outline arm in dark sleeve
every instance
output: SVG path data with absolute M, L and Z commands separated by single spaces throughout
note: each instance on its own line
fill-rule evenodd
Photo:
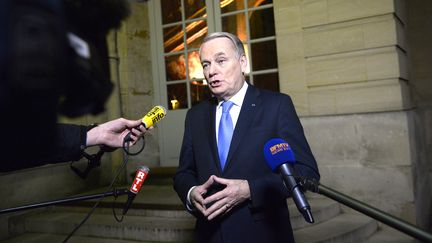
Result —
M 184 133 L 180 156 L 179 166 L 176 173 L 174 177 L 174 188 L 177 193 L 185 206 L 186 205 L 188 190 L 189 192 L 190 188 L 198 184 L 197 181 L 196 169 L 195 165 L 193 148 L 191 131 L 192 127 L 189 121 L 190 112 L 189 110 L 186 116 Z
M 251 196 L 251 208 L 273 207 L 271 206 L 280 204 L 281 200 L 284 200 L 290 196 L 289 192 L 285 187 L 280 176 L 277 174 L 270 171 L 267 176 L 252 180 L 248 180 Z
M 56 128 L 56 139 L 57 140 L 53 141 L 54 145 L 51 150 L 47 151 L 43 151 L 39 156 L 32 159 L 34 163 L 39 163 L 34 166 L 41 165 L 52 163 L 58 163 L 79 160 L 82 156 L 82 151 L 85 147 L 87 136 L 87 128 L 86 126 L 70 124 L 57 124 L 55 130 Z
M 51 163 L 58 163 L 76 160 L 79 160 L 82 156 L 82 150 L 86 144 L 87 134 L 87 127 L 78 125 L 66 124 L 58 124 L 53 128 L 56 130 L 55 137 L 49 140 L 40 139 L 44 142 L 43 146 L 39 146 L 36 148 L 29 147 L 27 148 L 23 146 L 22 151 L 18 151 L 15 153 L 11 153 L 7 154 L 7 159 L 0 165 L 0 172 L 4 172 L 18 170 L 40 166 Z M 33 142 L 42 142 L 36 138 Z M 31 147 L 31 143 L 29 143 Z
M 87 136 L 87 126 L 68 124 L 57 124 L 57 145 L 55 151 L 49 156 L 45 160 L 46 162 L 53 163 L 72 161 L 78 160 L 82 158 L 82 150 L 85 148 Z
M 295 168 L 298 173 L 298 176 L 302 176 L 319 180 L 320 176 L 317 164 L 306 138 L 304 132 L 303 128 L 298 117 L 292 101 L 290 97 L 284 94 L 282 103 L 280 107 L 280 114 L 278 122 L 279 129 L 278 134 L 281 138 L 288 142 L 292 149 L 294 153 L 296 160 Z
M 274 107 L 278 107 L 276 112 L 277 116 L 276 129 L 277 137 L 284 139 L 291 147 L 294 153 L 297 162 L 295 168 L 298 173 L 297 175 L 312 178 L 319 180 L 320 177 L 315 159 L 305 137 L 303 129 L 292 102 L 289 96 L 285 95 L 275 101 Z M 268 170 L 266 176 L 249 181 L 251 196 L 251 206 L 255 208 L 258 207 L 267 207 L 272 204 L 277 203 L 290 196 L 289 192 L 284 185 L 282 179 L 278 173 L 274 173 L 267 167 L 261 169 Z

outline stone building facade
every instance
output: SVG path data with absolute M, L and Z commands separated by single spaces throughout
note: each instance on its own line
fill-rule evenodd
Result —
M 321 183 L 426 229 L 432 230 L 432 47 L 432 2 L 417 0 L 273 0 L 279 69 L 280 91 L 292 97 L 322 175 Z M 87 124 L 120 117 L 138 118 L 153 106 L 159 91 L 153 78 L 151 52 L 151 37 L 148 2 L 132 2 L 132 14 L 119 31 L 111 34 L 109 38 L 112 75 L 116 88 L 109 102 L 107 112 L 97 117 L 86 117 L 76 120 L 61 119 L 67 122 Z M 121 151 L 105 157 L 101 170 L 95 171 L 89 180 L 83 181 L 70 171 L 68 164 L 52 165 L 4 174 L 0 178 L 2 195 L 8 195 L 9 200 L 0 202 L 1 208 L 24 204 L 36 201 L 51 200 L 100 185 L 106 185 L 122 159 Z M 143 153 L 131 159 L 128 173 L 134 170 L 136 162 L 145 162 L 149 167 L 160 165 L 158 131 L 151 131 L 146 138 L 146 148 Z M 7 220 L 1 217 L 0 225 L 7 224 Z

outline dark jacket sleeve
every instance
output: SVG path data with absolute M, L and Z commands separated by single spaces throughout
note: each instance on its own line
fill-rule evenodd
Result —
M 303 128 L 296 112 L 295 108 L 291 99 L 288 95 L 284 95 L 283 98 L 282 104 L 279 111 L 280 114 L 278 122 L 280 128 L 277 134 L 289 143 L 292 148 L 296 158 L 295 169 L 299 176 L 305 177 L 319 181 L 320 177 L 318 168 L 317 163 L 309 145 L 305 136 Z
M 79 160 L 82 156 L 82 151 L 85 147 L 87 137 L 87 128 L 86 126 L 67 124 L 57 124 L 57 145 L 55 151 L 47 157 L 42 159 L 46 161 L 44 162 L 54 163 L 72 161 Z
M 277 114 L 274 116 L 270 116 L 275 122 L 274 127 L 276 131 L 276 137 L 284 139 L 291 146 L 296 157 L 296 162 L 295 169 L 299 176 L 316 179 L 319 180 L 320 176 L 315 158 L 314 157 L 305 136 L 303 128 L 298 117 L 291 99 L 288 95 L 274 95 L 266 100 L 270 100 L 272 105 L 266 107 L 266 114 Z M 277 203 L 280 198 L 291 196 L 285 186 L 283 185 L 282 180 L 278 174 L 269 172 L 269 174 L 264 177 L 254 180 L 249 180 L 249 184 L 250 186 L 252 207 L 265 207 L 273 203 Z M 272 124 L 271 121 L 267 121 L 267 124 Z
M 78 160 L 82 157 L 82 149 L 86 142 L 87 127 L 85 126 L 68 124 L 57 124 L 54 129 L 56 129 L 55 138 L 48 141 L 32 137 L 22 139 L 26 141 L 26 145 L 19 148 L 14 148 L 14 152 L 8 151 L 4 160 L 0 165 L 0 172 L 5 172 L 29 168 L 40 166 L 51 163 L 57 163 Z M 42 141 L 44 144 L 36 147 L 39 149 L 32 149 L 32 143 L 37 143 Z
M 190 111 L 188 111 L 185 121 L 185 126 L 182 146 L 181 148 L 179 166 L 176 173 L 174 177 L 174 188 L 182 202 L 186 205 L 188 190 L 193 186 L 198 185 L 197 178 L 196 170 L 192 145 L 192 139 L 191 132 L 192 130 L 190 122 Z

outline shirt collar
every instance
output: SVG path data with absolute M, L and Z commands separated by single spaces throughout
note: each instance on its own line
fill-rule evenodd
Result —
M 245 81 L 242 87 L 234 96 L 229 99 L 229 101 L 233 102 L 235 106 L 241 107 L 245 97 L 248 86 L 247 82 Z M 218 109 L 220 107 L 223 102 L 224 101 L 219 101 L 218 105 Z

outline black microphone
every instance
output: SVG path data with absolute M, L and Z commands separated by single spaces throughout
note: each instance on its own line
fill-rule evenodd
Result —
M 290 192 L 299 212 L 303 215 L 304 219 L 309 223 L 314 223 L 314 221 L 311 210 L 310 206 L 303 193 L 300 187 L 297 183 L 294 177 L 294 171 L 293 164 L 296 163 L 293 151 L 287 142 L 279 138 L 269 140 L 264 147 L 264 155 L 267 162 L 272 171 L 280 173 L 283 179 L 285 185 Z
M 123 215 L 125 215 L 129 209 L 132 204 L 133 201 L 137 194 L 140 190 L 143 183 L 147 177 L 149 172 L 149 168 L 145 166 L 140 166 L 137 170 L 135 178 L 128 193 L 128 198 L 126 203 L 123 209 Z

